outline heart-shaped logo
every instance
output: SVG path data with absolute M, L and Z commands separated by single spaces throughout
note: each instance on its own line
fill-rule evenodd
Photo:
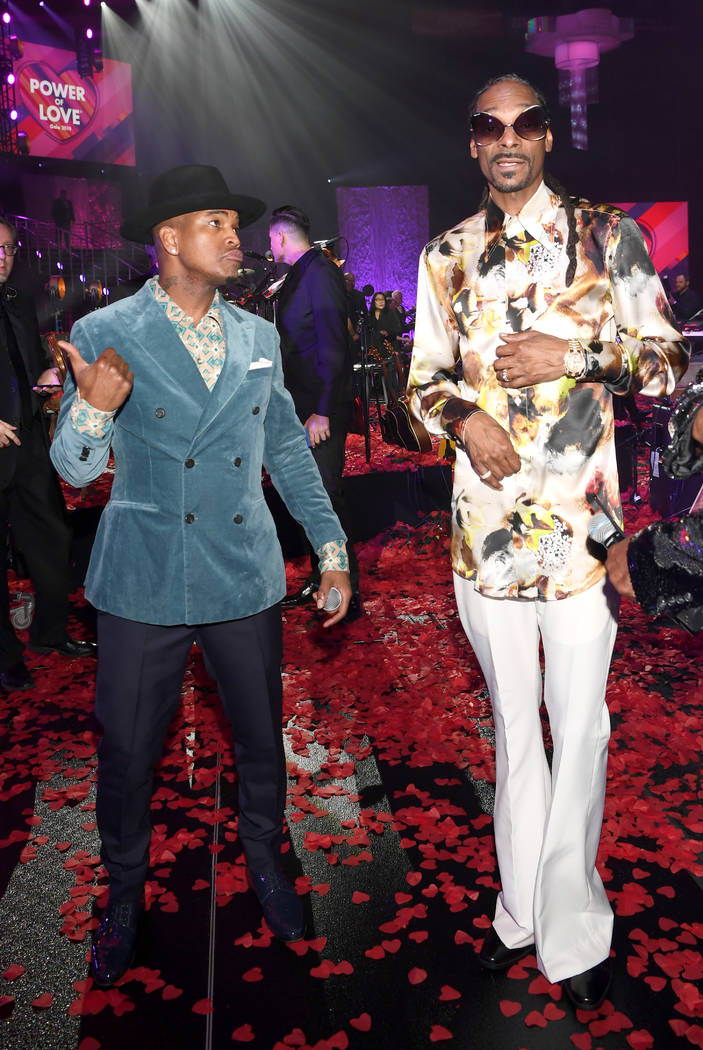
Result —
M 47 61 L 29 61 L 17 69 L 17 80 L 26 114 L 38 127 L 33 134 L 29 134 L 30 140 L 42 132 L 59 143 L 65 143 L 85 132 L 92 122 L 98 107 L 98 92 L 92 81 L 81 78 L 75 68 L 64 68 L 57 72 Z

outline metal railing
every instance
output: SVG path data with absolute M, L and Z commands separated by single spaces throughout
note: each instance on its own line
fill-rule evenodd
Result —
M 16 226 L 20 248 L 18 255 L 28 269 L 46 278 L 62 275 L 67 283 L 99 281 L 106 287 L 111 288 L 146 274 L 150 271 L 151 262 L 144 247 L 122 240 L 116 229 L 90 222 L 73 224 L 70 233 L 70 248 L 60 243 L 55 224 L 14 214 L 11 218 Z

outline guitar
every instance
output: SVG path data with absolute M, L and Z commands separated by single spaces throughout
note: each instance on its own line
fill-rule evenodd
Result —
M 427 453 L 432 451 L 432 444 L 430 436 L 423 424 L 411 414 L 406 396 L 402 396 L 393 402 L 388 404 L 379 419 L 382 436 L 386 443 L 399 446 L 411 452 Z

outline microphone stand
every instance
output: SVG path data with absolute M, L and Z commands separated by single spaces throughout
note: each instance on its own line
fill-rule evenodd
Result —
M 371 458 L 370 435 L 369 404 L 367 375 L 368 357 L 368 341 L 366 321 L 363 315 L 359 318 L 360 355 L 361 395 L 362 413 L 363 419 L 366 463 L 369 463 Z

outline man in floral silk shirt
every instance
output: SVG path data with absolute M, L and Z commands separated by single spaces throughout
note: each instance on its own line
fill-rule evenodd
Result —
M 479 957 L 485 968 L 502 969 L 534 949 L 540 969 L 551 982 L 563 981 L 575 1006 L 597 1009 L 609 989 L 612 912 L 595 865 L 603 812 L 609 723 L 604 693 L 617 625 L 617 600 L 587 534 L 596 511 L 621 521 L 611 396 L 635 392 L 655 397 L 670 394 L 687 364 L 688 347 L 679 334 L 637 224 L 616 208 L 572 199 L 543 169 L 553 142 L 544 97 L 523 79 L 511 74 L 491 80 L 477 95 L 471 111 L 471 156 L 478 161 L 488 187 L 482 210 L 427 245 L 420 261 L 415 342 L 408 386 L 414 410 L 432 433 L 451 435 L 457 443 L 452 510 L 452 563 L 460 619 L 487 679 L 495 714 L 497 779 L 494 824 L 501 883 L 493 926 Z M 540 637 L 545 655 L 544 694 L 554 745 L 551 770 L 545 754 L 539 712 L 543 691 L 539 654 Z

